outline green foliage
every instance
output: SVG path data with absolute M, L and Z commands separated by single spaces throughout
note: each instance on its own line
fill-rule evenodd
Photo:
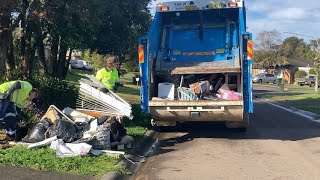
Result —
M 82 78 L 88 78 L 84 75 L 94 75 L 94 72 L 92 71 L 87 71 L 79 70 L 71 69 L 73 70 L 69 71 L 67 75 L 65 80 L 73 84 L 77 85 L 79 80 Z
M 123 66 L 126 71 L 129 72 L 139 72 L 139 70 L 138 61 L 135 59 L 132 60 L 124 63 L 126 64 L 123 65 Z
M 281 40 L 279 32 L 275 31 L 261 31 L 257 36 L 255 42 L 254 60 L 265 65 L 266 66 L 283 65 L 287 63 L 286 58 L 301 59 L 312 61 L 317 58 L 317 52 L 319 49 L 320 40 L 311 40 L 310 43 L 306 43 L 304 40 L 294 36 L 286 38 L 285 40 Z
M 109 171 L 119 171 L 123 173 L 127 172 L 122 168 L 117 165 L 119 158 L 115 158 L 107 156 L 94 156 L 76 157 L 72 157 L 58 158 L 54 150 L 45 148 L 35 149 L 31 150 L 23 147 L 14 147 L 4 150 L 0 150 L 0 163 L 3 164 L 20 166 L 24 167 L 33 168 L 45 171 L 53 171 L 74 173 L 84 175 L 101 176 L 105 173 Z
M 283 56 L 280 56 L 276 53 L 271 51 L 257 50 L 255 51 L 254 52 L 254 61 L 259 63 L 264 64 L 262 65 L 266 67 L 273 66 L 280 66 L 288 64 L 287 59 L 287 58 Z
M 50 105 L 54 105 L 61 109 L 68 107 L 75 108 L 76 100 L 76 99 L 78 95 L 78 89 L 75 85 L 68 82 L 68 81 L 57 79 L 59 78 L 47 77 L 37 77 L 30 81 L 31 83 L 34 87 L 39 89 L 41 93 L 41 98 L 38 104 L 42 109 L 47 109 Z
M 295 73 L 295 78 L 303 78 L 307 76 L 308 74 L 304 71 L 300 70 L 296 72 Z
M 92 63 L 93 68 L 97 71 L 106 66 L 107 62 L 107 58 L 111 56 L 109 55 L 104 55 L 98 54 L 98 51 L 96 50 L 92 52 L 89 50 L 84 50 L 82 54 L 82 58 L 90 62 L 91 65 Z
M 310 69 L 308 73 L 311 74 L 316 74 L 316 70 L 314 69 Z

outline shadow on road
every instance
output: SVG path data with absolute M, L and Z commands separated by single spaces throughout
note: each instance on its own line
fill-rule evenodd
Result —
M 172 147 L 178 144 L 187 142 L 199 138 L 216 138 L 234 140 L 242 140 L 246 139 L 259 140 L 269 140 L 292 141 L 296 141 L 320 137 L 320 124 L 306 119 L 302 117 L 261 102 L 255 102 L 255 113 L 250 116 L 251 122 L 246 132 L 240 132 L 236 130 L 228 129 L 225 126 L 223 122 L 193 122 L 180 124 L 175 127 L 165 129 L 161 131 L 162 137 L 158 145 L 158 151 L 153 155 L 165 153 L 175 150 L 167 147 Z
M 272 127 L 272 124 L 268 127 L 254 127 L 254 122 L 247 130 L 247 132 L 241 132 L 236 130 L 228 129 L 224 126 L 224 123 L 212 122 L 197 122 L 193 123 L 188 123 L 182 124 L 170 129 L 163 130 L 162 133 L 165 134 L 184 134 L 180 136 L 178 135 L 174 137 L 164 138 L 159 141 L 157 152 L 153 153 L 152 155 L 164 154 L 176 150 L 167 147 L 173 147 L 177 144 L 188 142 L 198 138 L 217 138 L 233 140 L 242 140 L 246 139 L 259 140 L 272 140 L 295 141 L 320 137 L 320 128 L 318 123 L 316 127 L 312 128 L 306 126 L 298 127 L 299 126 L 293 127 L 290 125 L 282 127 Z

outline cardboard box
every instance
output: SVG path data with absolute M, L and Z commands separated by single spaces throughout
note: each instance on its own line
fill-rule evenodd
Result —
M 190 84 L 189 85 L 189 86 L 193 91 L 195 94 L 199 94 L 201 91 L 200 83 L 198 82 Z
M 193 90 L 193 92 L 196 94 L 204 93 L 210 90 L 210 85 L 209 81 L 202 81 L 194 83 L 193 83 L 188 86 Z

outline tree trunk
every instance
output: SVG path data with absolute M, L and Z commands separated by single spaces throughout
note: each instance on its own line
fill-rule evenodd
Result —
M 10 27 L 11 22 L 10 19 L 10 12 L 1 12 L 0 15 L 0 49 L 1 53 L 0 60 L 0 78 L 3 79 L 5 75 L 6 67 L 6 63 L 9 62 L 8 58 L 11 53 L 9 52 L 10 50 L 10 36 L 12 40 L 12 35 Z
M 64 80 L 66 77 L 68 72 L 71 59 L 72 55 L 72 50 L 71 47 L 68 55 L 68 58 L 66 66 L 64 69 L 63 76 Z
M 67 64 L 66 57 L 67 49 L 68 49 L 65 45 L 61 45 L 60 50 L 59 57 L 59 61 L 58 76 L 60 78 L 64 78 L 64 71 L 66 66 L 67 66 L 66 62 Z
M 41 37 L 38 40 L 38 59 L 40 63 L 39 64 L 39 69 L 40 73 L 44 75 L 48 74 L 48 68 L 45 56 L 45 53 L 43 41 Z
M 10 45 L 8 48 L 7 54 L 6 65 L 6 80 L 10 80 L 12 79 L 12 75 L 15 68 L 14 53 L 14 48 L 13 44 L 12 31 L 10 31 L 8 36 L 9 40 L 7 41 L 9 41 L 9 45 Z
M 27 76 L 28 64 L 28 60 L 26 54 L 26 20 L 25 13 L 26 15 L 26 10 L 23 8 L 21 24 L 21 26 L 23 29 L 21 36 L 20 49 L 20 54 L 21 64 L 22 62 L 21 70 L 23 74 L 23 78 L 26 78 Z
M 34 64 L 35 57 L 35 53 L 36 49 L 35 48 L 35 44 L 32 45 L 31 42 L 31 33 L 28 38 L 28 49 L 27 49 L 29 57 L 28 55 L 29 62 L 27 63 L 29 63 L 28 66 L 28 77 L 29 79 L 32 78 L 34 72 L 33 71 L 35 63 Z
M 56 76 L 57 74 L 57 70 L 58 66 L 57 62 L 58 46 L 58 40 L 57 36 L 53 36 L 52 40 L 51 53 L 50 63 L 51 69 L 51 73 L 50 71 L 51 76 Z

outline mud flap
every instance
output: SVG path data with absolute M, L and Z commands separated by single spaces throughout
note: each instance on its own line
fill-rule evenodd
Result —
M 226 128 L 233 129 L 239 129 L 241 131 L 246 131 L 246 130 L 249 125 L 249 121 L 250 119 L 249 114 L 244 114 L 243 116 L 243 120 L 241 121 L 228 121 L 225 123 L 226 127 Z

